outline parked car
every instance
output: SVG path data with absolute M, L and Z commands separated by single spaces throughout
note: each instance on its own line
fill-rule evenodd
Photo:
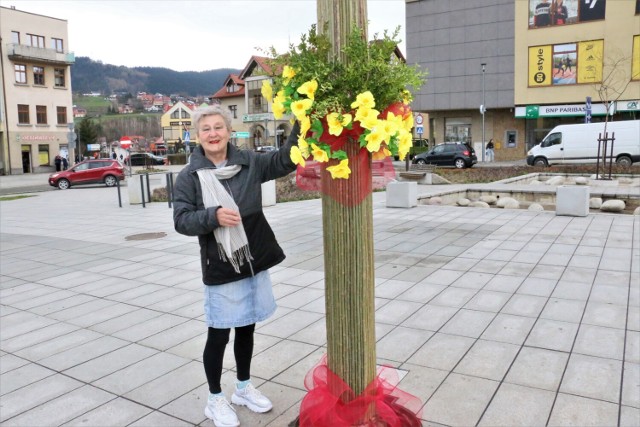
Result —
M 416 155 L 413 159 L 413 164 L 430 164 L 442 166 L 454 166 L 460 169 L 473 166 L 477 161 L 477 157 L 475 151 L 470 145 L 462 143 L 442 143 L 427 151 Z
M 129 157 L 131 166 L 161 165 L 165 164 L 165 157 L 155 155 L 151 153 L 142 152 L 140 153 L 132 153 Z
M 272 146 L 259 146 L 255 148 L 256 153 L 257 152 L 261 152 L 264 153 L 277 150 L 276 149 L 276 147 Z
M 102 183 L 109 187 L 115 186 L 118 180 L 125 180 L 124 170 L 117 160 L 109 159 L 99 159 L 97 160 L 87 160 L 77 164 L 68 170 L 54 173 L 50 175 L 48 180 L 50 185 L 63 190 L 76 185 Z

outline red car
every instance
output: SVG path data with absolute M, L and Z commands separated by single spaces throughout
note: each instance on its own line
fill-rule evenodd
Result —
M 68 170 L 54 173 L 49 176 L 49 184 L 60 189 L 67 189 L 73 185 L 103 183 L 109 187 L 115 186 L 118 180 L 125 180 L 124 170 L 117 160 L 107 159 L 97 159 L 84 161 L 77 164 Z

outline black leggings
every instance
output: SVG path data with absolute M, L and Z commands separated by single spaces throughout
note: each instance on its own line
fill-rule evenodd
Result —
M 230 329 L 217 329 L 209 327 L 207 340 L 203 354 L 203 362 L 210 393 L 221 393 L 221 378 L 223 366 L 223 361 L 225 349 L 229 341 Z M 240 381 L 250 380 L 250 368 L 253 350 L 253 336 L 255 328 L 255 323 L 247 326 L 235 328 L 234 353 L 236 364 L 237 378 Z

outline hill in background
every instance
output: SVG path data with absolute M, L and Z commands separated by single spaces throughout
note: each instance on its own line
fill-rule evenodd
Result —
M 229 74 L 237 74 L 242 70 L 227 68 L 197 72 L 191 71 L 181 72 L 159 67 L 129 67 L 112 65 L 93 60 L 87 57 L 77 57 L 71 70 L 72 88 L 74 92 L 79 93 L 99 92 L 106 95 L 118 92 L 127 92 L 134 95 L 139 92 L 170 94 L 177 94 L 189 96 L 209 96 L 219 90 Z

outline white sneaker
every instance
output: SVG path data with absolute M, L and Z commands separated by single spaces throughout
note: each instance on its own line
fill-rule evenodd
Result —
M 236 427 L 240 425 L 235 410 L 224 396 L 212 398 L 208 398 L 208 403 L 204 410 L 205 416 L 213 421 L 216 427 Z
M 233 404 L 238 405 L 247 406 L 251 411 L 259 413 L 267 412 L 272 409 L 272 402 L 259 391 L 250 383 L 243 389 L 238 389 L 237 387 L 231 399 Z

